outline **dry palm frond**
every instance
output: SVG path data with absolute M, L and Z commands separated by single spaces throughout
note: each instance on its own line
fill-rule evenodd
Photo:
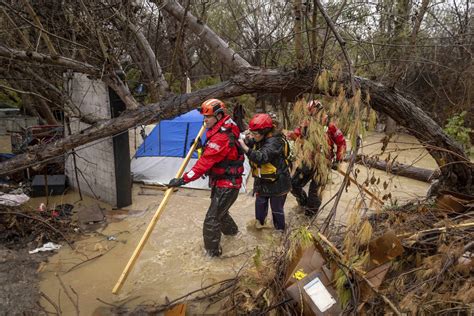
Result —
M 375 128 L 377 121 L 377 115 L 376 111 L 375 111 L 370 108 L 368 109 L 369 113 L 368 118 L 369 116 L 368 123 L 368 130 L 373 130 Z
M 328 92 L 329 88 L 330 72 L 326 70 L 323 70 L 319 76 L 318 75 L 317 84 L 318 89 L 324 92 Z
M 307 248 L 313 244 L 314 240 L 314 238 L 310 232 L 307 227 L 303 226 L 298 229 L 294 230 L 293 230 L 289 237 L 290 245 L 290 246 L 287 252 L 287 256 L 290 261 L 294 256 L 298 248 L 299 249 L 303 249 Z
M 357 238 L 360 245 L 367 245 L 371 239 L 372 237 L 372 225 L 366 220 L 361 226 L 361 227 L 358 233 L 358 238 Z
M 346 275 L 342 270 L 338 269 L 335 273 L 334 277 L 336 289 L 341 307 L 344 308 L 349 302 L 351 297 L 351 293 L 350 289 L 348 285 L 349 281 Z

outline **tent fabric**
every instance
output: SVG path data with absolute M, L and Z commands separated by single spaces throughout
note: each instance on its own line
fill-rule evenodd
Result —
M 132 159 L 131 169 L 132 169 L 134 181 L 138 181 L 147 184 L 152 184 L 163 185 L 169 183 L 170 179 L 174 178 L 184 158 L 174 157 L 141 157 Z M 208 177 L 198 179 L 183 186 L 183 187 L 197 189 L 209 189 L 208 182 Z M 246 192 L 246 183 L 250 170 L 250 166 L 247 160 L 244 163 L 244 180 L 240 192 Z M 197 160 L 192 158 L 185 169 L 186 172 L 190 170 Z
M 203 123 L 203 117 L 197 110 L 193 110 L 187 113 L 170 120 L 163 120 L 158 123 L 137 150 L 135 155 L 131 162 L 131 168 L 134 181 L 139 181 L 148 184 L 164 184 L 168 183 L 170 179 L 174 178 L 191 146 L 191 142 L 197 135 Z M 187 184 L 183 187 L 199 189 L 209 189 L 207 176 Z M 244 179 L 240 192 L 246 192 L 246 182 L 251 169 L 246 157 L 244 165 Z M 187 166 L 186 171 L 190 170 L 197 160 L 197 155 L 195 152 Z M 204 135 L 201 142 L 205 143 L 205 137 Z
M 165 157 L 179 157 L 184 158 L 192 145 L 191 142 L 195 138 L 203 123 L 203 115 L 200 114 L 198 110 L 192 110 L 192 111 L 177 117 L 172 120 L 164 120 L 159 123 L 146 138 L 137 150 L 135 156 L 136 158 L 143 157 L 154 157 L 158 156 Z M 191 158 L 197 158 L 197 154 L 195 152 Z M 203 138 L 203 143 L 205 140 L 205 135 Z

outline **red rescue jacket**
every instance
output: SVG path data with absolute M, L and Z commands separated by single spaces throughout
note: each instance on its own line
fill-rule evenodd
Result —
M 329 155 L 328 159 L 332 160 L 334 157 L 334 146 L 336 146 L 336 161 L 342 161 L 344 154 L 346 150 L 346 142 L 343 133 L 337 127 L 333 122 L 328 122 L 327 127 L 326 136 L 329 148 Z M 288 134 L 287 137 L 293 140 L 295 140 L 300 137 L 305 136 L 306 130 L 309 123 L 310 122 L 306 121 L 305 122 Z M 324 117 L 324 121 L 327 121 L 328 117 Z
M 210 129 L 206 133 L 206 142 L 203 149 L 203 153 L 191 170 L 182 176 L 186 183 L 193 181 L 204 175 L 209 175 L 209 185 L 224 188 L 240 188 L 242 181 L 244 154 L 239 152 L 237 139 L 238 140 L 240 132 L 235 122 L 231 118 L 227 115 L 219 121 Z

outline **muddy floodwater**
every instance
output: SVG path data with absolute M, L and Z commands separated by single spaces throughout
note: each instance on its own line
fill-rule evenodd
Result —
M 142 304 L 163 303 L 220 280 L 234 277 L 244 265 L 251 264 L 256 245 L 265 252 L 278 243 L 280 237 L 271 229 L 256 230 L 251 223 L 254 218 L 254 198 L 249 194 L 240 194 L 237 201 L 230 210 L 242 233 L 235 237 L 222 237 L 223 258 L 213 259 L 203 256 L 202 223 L 209 204 L 209 191 L 201 190 L 182 189 L 174 193 L 156 226 L 147 244 L 119 294 L 113 295 L 112 290 L 164 195 L 162 191 L 154 189 L 142 189 L 138 183 L 133 186 L 133 204 L 122 210 L 113 210 L 110 206 L 88 198 L 80 202 L 77 193 L 69 193 L 62 197 L 51 197 L 49 204 L 73 203 L 77 206 L 99 204 L 106 209 L 108 224 L 105 228 L 82 238 L 74 244 L 75 250 L 65 245 L 40 268 L 40 288 L 47 296 L 60 305 L 64 314 L 75 314 L 75 309 L 61 287 L 57 274 L 68 288 L 72 287 L 78 296 L 80 315 L 92 315 L 106 305 L 99 300 L 115 304 L 126 302 L 125 306 L 132 307 Z M 429 184 L 413 180 L 393 176 L 377 170 L 369 171 L 357 165 L 360 170 L 358 179 L 362 182 L 373 174 L 381 179 L 378 193 L 382 196 L 390 192 L 397 203 L 425 195 Z M 429 169 L 436 169 L 434 161 L 413 137 L 398 134 L 388 148 L 391 156 L 398 155 L 398 161 Z M 338 207 L 337 222 L 345 223 L 347 209 L 353 206 L 355 197 L 359 192 L 353 184 L 343 195 Z M 298 210 L 294 197 L 289 195 L 285 208 L 288 223 L 304 223 L 308 220 Z M 362 153 L 370 155 L 380 153 L 382 135 L 372 134 L 365 139 Z M 324 194 L 323 202 L 333 196 L 341 184 L 342 177 L 333 170 L 331 184 Z M 220 306 L 188 305 L 188 313 L 217 312 Z M 30 201 L 32 206 L 44 202 L 44 198 L 35 198 Z M 42 299 L 41 304 L 48 310 L 53 310 L 49 303 Z M 384 191 L 382 184 L 385 180 L 389 187 Z M 329 203 L 322 215 L 331 207 Z M 252 188 L 251 179 L 248 187 Z

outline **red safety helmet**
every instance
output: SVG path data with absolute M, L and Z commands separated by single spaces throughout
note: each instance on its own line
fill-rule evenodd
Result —
M 320 111 L 323 107 L 322 103 L 318 100 L 312 100 L 307 103 L 307 110 L 310 111 L 314 109 L 317 111 Z
M 250 120 L 249 125 L 249 130 L 252 131 L 256 131 L 274 127 L 273 126 L 273 121 L 269 114 L 257 114 Z
M 215 116 L 220 113 L 224 113 L 225 108 L 225 104 L 221 101 L 217 99 L 210 99 L 203 102 L 200 109 L 199 108 L 200 113 L 206 116 L 214 115 Z

